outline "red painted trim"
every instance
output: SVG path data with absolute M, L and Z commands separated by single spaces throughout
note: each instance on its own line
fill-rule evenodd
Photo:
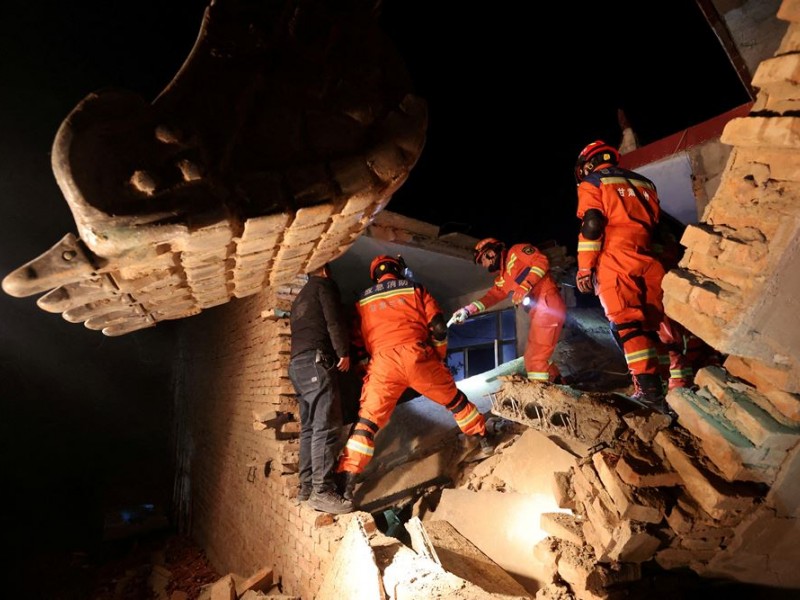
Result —
M 620 167 L 632 169 L 653 163 L 711 139 L 720 137 L 726 124 L 734 118 L 746 116 L 753 106 L 753 102 L 749 102 L 713 118 L 657 141 L 622 155 L 620 159 Z

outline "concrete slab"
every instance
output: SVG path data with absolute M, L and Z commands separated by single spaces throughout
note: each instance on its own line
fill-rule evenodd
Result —
M 701 574 L 705 576 L 732 578 L 753 583 L 800 590 L 800 571 L 796 568 L 800 557 L 800 548 L 797 543 L 800 538 L 800 520 L 793 518 L 784 518 L 776 517 L 773 511 L 766 507 L 759 507 L 755 512 L 747 516 L 737 529 L 733 543 L 724 550 L 715 554 Z
M 364 524 L 360 518 L 354 518 L 350 522 L 332 563 L 326 574 L 321 587 L 316 596 L 316 600 L 338 600 L 342 598 L 357 598 L 365 600 L 386 600 L 380 572 L 375 559 Z
M 423 524 L 431 544 L 433 546 L 443 568 L 447 571 L 478 586 L 485 591 L 505 597 L 510 596 L 529 596 L 527 591 L 512 577 L 471 542 L 463 536 L 449 522 L 433 520 Z
M 427 515 L 422 522 L 427 525 L 428 520 L 447 520 L 460 533 L 491 559 L 499 565 L 532 594 L 550 580 L 533 558 L 533 547 L 548 534 L 539 527 L 541 513 L 565 512 L 556 505 L 555 499 L 550 494 L 526 494 L 444 489 L 436 511 Z
M 567 472 L 575 463 L 575 457 L 565 450 L 561 448 L 539 431 L 528 428 L 516 441 L 513 445 L 504 450 L 494 471 L 494 475 L 506 482 L 510 489 L 517 492 L 527 494 L 552 494 L 552 472 Z

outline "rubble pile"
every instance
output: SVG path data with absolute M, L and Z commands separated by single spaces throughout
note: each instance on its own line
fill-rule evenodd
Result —
M 800 576 L 789 566 L 790 558 L 766 546 L 758 526 L 766 529 L 775 548 L 782 548 L 798 530 L 798 500 L 791 494 L 800 464 L 800 425 L 794 407 L 772 403 L 758 390 L 717 367 L 708 367 L 697 374 L 698 390 L 676 389 L 668 393 L 668 402 L 678 416 L 677 423 L 670 416 L 643 409 L 612 408 L 589 393 L 575 394 L 568 422 L 597 422 L 598 406 L 603 406 L 602 414 L 618 411 L 617 418 L 607 417 L 614 426 L 615 438 L 582 449 L 573 443 L 568 447 L 580 453 L 570 471 L 555 473 L 552 481 L 559 506 L 571 512 L 542 514 L 540 525 L 550 536 L 537 546 L 537 559 L 551 563 L 552 585 L 565 586 L 579 598 L 607 598 L 622 584 L 641 578 L 641 564 L 654 561 L 665 570 L 687 567 L 701 575 L 792 588 L 800 587 Z M 559 386 L 545 386 L 514 380 L 505 382 L 494 403 L 505 418 L 519 421 L 549 436 L 574 435 L 578 428 L 554 427 L 549 416 L 563 410 L 567 393 Z M 523 407 L 534 404 L 542 418 L 529 419 Z

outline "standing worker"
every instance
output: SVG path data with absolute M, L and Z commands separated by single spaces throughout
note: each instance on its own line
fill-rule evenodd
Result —
M 357 421 L 340 457 L 337 471 L 344 474 L 345 498 L 352 499 L 356 476 L 363 471 L 373 457 L 375 435 L 389 420 L 399 398 L 408 387 L 450 410 L 462 432 L 467 435 L 481 436 L 481 452 L 488 454 L 493 450 L 486 437 L 485 419 L 478 409 L 456 386 L 453 376 L 444 363 L 447 347 L 447 326 L 437 302 L 424 286 L 405 278 L 406 265 L 402 259 L 380 254 L 370 264 L 370 278 L 375 284 L 362 292 L 357 302 L 353 340 L 354 347 L 362 349 L 361 354 L 367 362 Z
M 491 288 L 479 299 L 457 310 L 450 319 L 460 325 L 470 316 L 480 313 L 503 300 L 511 293 L 514 305 L 530 311 L 530 327 L 524 355 L 524 363 L 529 381 L 542 382 L 558 382 L 560 378 L 559 369 L 551 360 L 566 319 L 566 307 L 558 287 L 549 270 L 549 261 L 546 255 L 530 244 L 516 244 L 507 250 L 505 244 L 494 238 L 485 238 L 474 247 L 474 262 L 482 266 L 492 273 L 498 273 Z
M 308 280 L 293 301 L 290 316 L 291 342 L 291 357 L 289 367 L 289 376 L 298 395 L 301 425 L 299 455 L 299 488 L 297 497 L 300 502 L 307 500 L 314 510 L 336 514 L 348 513 L 353 510 L 352 502 L 343 498 L 337 489 L 334 471 L 338 450 L 339 430 L 343 425 L 339 372 L 347 372 L 350 366 L 349 349 L 349 329 L 342 310 L 339 288 L 330 276 L 330 270 L 327 264 L 309 274 Z
M 578 241 L 576 287 L 582 293 L 594 293 L 598 296 L 615 338 L 622 349 L 634 384 L 633 398 L 662 412 L 667 411 L 658 357 L 660 346 L 657 332 L 664 318 L 662 283 L 664 268 L 652 250 L 653 234 L 660 217 L 660 205 L 655 185 L 640 174 L 618 167 L 620 153 L 613 147 L 598 139 L 587 145 L 579 154 L 575 167 L 578 203 L 577 217 L 582 221 Z

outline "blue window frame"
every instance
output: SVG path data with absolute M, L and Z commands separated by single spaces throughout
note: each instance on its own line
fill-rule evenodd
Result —
M 494 369 L 501 364 L 517 358 L 516 345 L 516 321 L 514 308 L 486 313 L 469 318 L 463 325 L 450 327 L 448 337 L 448 354 L 446 363 L 457 381 Z

